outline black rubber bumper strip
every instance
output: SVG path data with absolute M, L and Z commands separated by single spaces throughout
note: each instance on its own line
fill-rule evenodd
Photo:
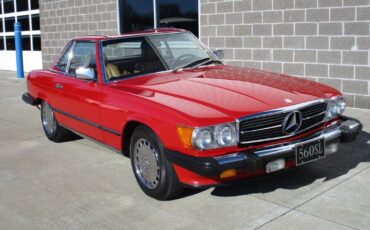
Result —
M 30 94 L 26 92 L 26 94 L 25 92 L 22 96 L 22 99 L 24 102 L 33 106 L 40 104 L 40 102 L 39 101 L 34 99 Z
M 213 176 L 217 176 L 223 171 L 229 169 L 242 169 L 248 171 L 255 171 L 263 168 L 264 163 L 263 159 L 252 153 L 245 152 L 239 154 L 245 154 L 246 158 L 245 160 L 227 163 L 222 164 L 218 162 L 215 158 L 211 157 L 197 157 L 184 154 L 171 150 L 165 149 L 164 152 L 167 159 L 171 162 L 179 166 L 189 170 L 199 175 L 212 177 Z
M 354 141 L 359 134 L 362 130 L 363 128 L 363 124 L 357 119 L 351 117 L 343 116 L 345 115 L 340 115 L 339 118 L 342 122 L 342 124 L 340 127 L 341 133 L 342 131 L 341 142 L 346 143 Z M 344 123 L 346 123 L 346 121 L 352 121 L 352 124 L 357 123 L 357 125 L 353 128 L 352 128 Z

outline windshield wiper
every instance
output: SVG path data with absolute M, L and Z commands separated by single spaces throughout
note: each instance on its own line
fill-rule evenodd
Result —
M 223 62 L 219 60 L 212 59 L 208 59 L 210 60 L 205 61 L 194 66 L 192 67 L 195 68 L 196 68 L 200 66 L 209 64 L 210 63 L 214 63 L 223 64 Z
M 172 71 L 176 72 L 181 69 L 182 69 L 194 66 L 198 66 L 204 64 L 204 62 L 212 61 L 214 59 L 212 59 L 208 57 L 206 58 L 204 58 L 196 60 L 192 62 L 176 68 Z

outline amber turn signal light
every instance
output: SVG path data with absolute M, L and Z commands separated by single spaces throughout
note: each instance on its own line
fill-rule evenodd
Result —
M 187 127 L 181 126 L 177 126 L 177 132 L 181 143 L 183 144 L 184 148 L 188 149 L 192 148 L 192 134 L 194 130 L 194 128 Z
M 235 176 L 236 174 L 236 170 L 234 169 L 227 169 L 229 170 L 224 170 L 220 175 L 220 177 L 221 179 Z

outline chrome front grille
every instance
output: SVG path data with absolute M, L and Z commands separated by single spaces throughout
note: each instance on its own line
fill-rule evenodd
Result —
M 247 144 L 267 141 L 280 139 L 296 135 L 297 134 L 319 126 L 324 120 L 327 106 L 327 102 L 324 100 L 315 101 L 298 105 L 292 106 L 278 110 L 270 111 L 257 114 L 246 117 L 239 120 L 239 142 L 242 144 Z M 287 115 L 293 111 L 297 111 L 301 112 L 302 116 L 302 123 L 299 129 L 295 133 L 291 134 L 287 134 L 283 132 L 283 122 Z

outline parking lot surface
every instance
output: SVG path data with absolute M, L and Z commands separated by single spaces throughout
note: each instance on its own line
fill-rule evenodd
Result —
M 22 102 L 21 94 L 26 91 L 25 79 L 17 80 L 14 72 L 0 71 L 0 229 L 257 229 L 369 229 L 370 223 L 370 110 L 347 109 L 345 114 L 360 119 L 365 127 L 356 142 L 343 145 L 338 153 L 328 156 L 324 159 L 289 171 L 250 181 L 237 185 L 186 192 L 184 196 L 176 200 L 161 202 L 150 198 L 141 191 L 134 178 L 128 158 L 104 148 L 88 140 L 80 139 L 62 143 L 54 143 L 47 140 L 42 130 L 39 110 Z

